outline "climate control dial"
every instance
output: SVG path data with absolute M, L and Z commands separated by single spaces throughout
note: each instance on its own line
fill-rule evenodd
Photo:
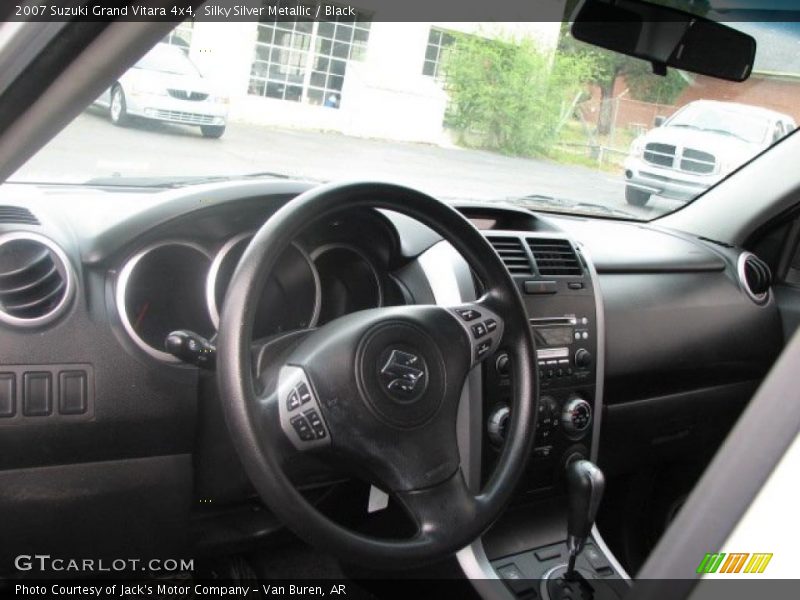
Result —
M 589 402 L 577 395 L 573 395 L 564 404 L 561 415 L 561 421 L 565 435 L 571 439 L 578 439 L 582 437 L 590 427 L 592 420 L 592 408 Z

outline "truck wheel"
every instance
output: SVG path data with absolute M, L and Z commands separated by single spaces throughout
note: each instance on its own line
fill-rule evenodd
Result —
M 634 187 L 628 185 L 625 189 L 625 197 L 628 204 L 638 207 L 642 207 L 646 205 L 650 198 L 651 194 Z
M 225 133 L 226 126 L 222 125 L 223 126 L 201 126 L 201 132 L 203 137 L 212 138 L 219 138 Z

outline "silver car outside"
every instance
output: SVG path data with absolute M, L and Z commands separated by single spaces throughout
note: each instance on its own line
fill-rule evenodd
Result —
M 227 124 L 229 98 L 204 77 L 180 47 L 159 43 L 130 69 L 110 88 L 94 103 L 108 109 L 111 121 L 118 125 L 126 125 L 132 117 L 188 125 L 199 126 L 204 137 L 221 138 Z

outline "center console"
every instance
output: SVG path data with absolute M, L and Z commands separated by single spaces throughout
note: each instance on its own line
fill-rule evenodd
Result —
M 619 598 L 625 594 L 629 578 L 604 543 L 593 523 L 596 510 L 589 518 L 581 518 L 586 532 L 577 549 L 572 534 L 574 511 L 570 510 L 568 531 L 567 506 L 575 506 L 576 490 L 567 488 L 567 474 L 578 463 L 596 468 L 590 461 L 596 461 L 602 410 L 604 338 L 602 297 L 591 261 L 572 240 L 557 232 L 490 231 L 485 234 L 517 284 L 526 306 L 537 350 L 539 389 L 537 403 L 538 416 L 535 443 L 526 473 L 519 484 L 514 505 L 483 538 L 480 550 L 485 552 L 484 577 L 500 577 L 511 596 L 528 600 L 539 598 L 555 600 L 564 597 Z M 502 349 L 485 366 L 482 376 L 484 425 L 481 456 L 481 473 L 484 483 L 491 474 L 503 448 L 511 407 L 511 391 L 516 366 Z
M 593 526 L 600 495 L 589 481 L 601 481 L 596 464 L 603 402 L 604 360 L 605 347 L 602 296 L 591 258 L 555 225 L 528 211 L 467 205 L 459 208 L 484 234 L 501 259 L 522 295 L 536 345 L 539 388 L 537 392 L 537 428 L 527 470 L 519 482 L 512 504 L 482 537 L 456 555 L 462 570 L 482 597 L 556 600 L 563 597 L 604 599 L 623 597 L 629 578 Z M 519 365 L 501 347 L 472 374 L 463 394 L 459 418 L 459 432 L 464 434 L 461 463 L 468 485 L 476 489 L 490 477 L 503 450 L 512 407 L 512 385 Z M 473 300 L 480 294 L 468 264 L 449 244 L 439 243 L 420 256 L 420 264 L 435 301 L 446 306 Z
M 487 238 L 497 251 L 517 283 L 524 299 L 537 349 L 539 384 L 538 415 L 535 445 L 527 473 L 519 489 L 523 496 L 556 494 L 563 485 L 563 470 L 569 460 L 592 457 L 593 434 L 596 424 L 602 383 L 598 376 L 601 364 L 598 359 L 599 335 L 597 294 L 594 278 L 586 259 L 568 238 L 538 234 L 534 236 L 505 232 L 492 232 Z M 486 422 L 482 462 L 484 479 L 490 475 L 502 449 L 510 410 L 511 385 L 515 367 L 501 350 L 487 365 L 483 379 Z

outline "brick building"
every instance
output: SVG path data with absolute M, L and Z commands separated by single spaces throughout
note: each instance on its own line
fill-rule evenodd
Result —
M 656 116 L 668 117 L 681 107 L 695 100 L 704 99 L 726 101 L 755 105 L 789 115 L 800 124 L 800 39 L 797 35 L 772 31 L 753 23 L 735 23 L 736 27 L 754 36 L 758 44 L 753 73 L 747 81 L 739 83 L 725 81 L 702 75 L 686 75 L 689 84 L 673 105 L 667 105 L 642 102 L 632 99 L 624 78 L 617 80 L 612 98 L 615 127 L 650 129 L 654 125 Z M 600 89 L 591 89 L 592 98 L 583 107 L 584 117 L 594 123 L 599 114 L 600 100 Z
M 795 75 L 759 73 L 754 73 L 745 83 L 731 83 L 707 77 L 697 77 L 695 83 L 684 91 L 676 103 L 679 107 L 691 101 L 703 98 L 757 105 L 777 111 L 792 116 L 796 122 L 800 123 L 800 74 Z

